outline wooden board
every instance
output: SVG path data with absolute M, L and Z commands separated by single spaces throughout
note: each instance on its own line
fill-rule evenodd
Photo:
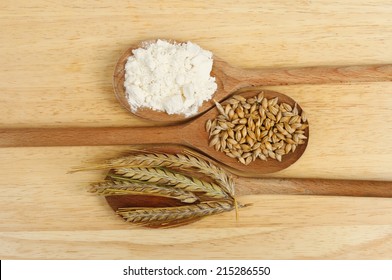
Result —
M 236 223 L 233 212 L 213 217 L 185 227 L 166 230 L 153 230 L 134 227 L 117 218 L 104 200 L 86 192 L 87 183 L 102 179 L 103 172 L 66 173 L 73 167 L 88 161 L 99 161 L 125 152 L 128 146 L 25 148 L 5 148 L 0 151 L 0 174 L 2 178 L 0 198 L 0 257 L 14 259 L 153 259 L 261 259 L 390 259 L 392 255 L 392 200 L 385 198 L 366 197 L 297 195 L 302 187 L 315 181 L 286 181 L 285 178 L 323 178 L 364 180 L 362 184 L 341 185 L 348 190 L 367 185 L 366 179 L 381 183 L 376 188 L 388 189 L 392 178 L 392 147 L 389 143 L 392 135 L 392 82 L 341 84 L 277 86 L 265 88 L 282 92 L 297 100 L 307 112 L 312 126 L 312 134 L 306 151 L 302 158 L 291 167 L 264 180 L 236 179 L 237 184 L 244 189 L 257 187 L 262 191 L 256 195 L 241 195 L 238 200 L 254 205 L 240 212 L 240 220 Z M 302 66 L 392 64 L 392 4 L 388 1 L 271 1 L 215 2 L 213 8 L 208 0 L 195 3 L 187 1 L 146 1 L 114 5 L 109 1 L 71 1 L 54 3 L 4 0 L 0 5 L 1 42 L 0 51 L 0 123 L 2 128 L 63 127 L 117 127 L 149 125 L 131 116 L 118 103 L 113 93 L 111 79 L 116 60 L 129 45 L 141 40 L 153 38 L 172 38 L 179 41 L 190 40 L 211 51 L 235 67 L 267 69 Z M 332 186 L 318 181 L 321 190 Z M 307 190 L 301 193 L 320 193 Z M 370 189 L 374 188 L 374 182 L 369 184 Z M 279 190 L 275 195 L 272 186 Z M 183 21 L 178 23 L 179 13 Z

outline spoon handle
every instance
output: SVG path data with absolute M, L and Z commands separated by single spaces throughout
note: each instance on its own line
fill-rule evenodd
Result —
M 230 84 L 236 88 L 247 86 L 271 86 L 282 85 L 305 84 L 347 83 L 360 82 L 369 82 L 392 81 L 392 64 L 367 65 L 351 66 L 321 66 L 294 68 L 268 69 L 252 70 L 233 68 L 221 60 L 222 65 L 220 65 L 225 78 L 237 82 Z
M 235 190 L 238 196 L 248 195 L 273 194 L 296 195 L 313 195 L 336 196 L 372 197 L 379 197 L 392 198 L 392 182 L 388 181 L 351 180 L 335 179 L 317 179 L 295 178 L 263 178 L 262 180 L 250 178 L 238 178 L 237 181 L 238 188 Z
M 0 147 L 25 147 L 60 146 L 94 146 L 113 145 L 156 144 L 183 144 L 182 135 L 182 126 L 168 126 L 164 127 L 137 127 L 99 128 L 101 127 L 93 128 L 22 128 L 0 129 Z

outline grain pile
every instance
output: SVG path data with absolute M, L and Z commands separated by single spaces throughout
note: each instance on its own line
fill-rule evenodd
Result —
M 241 163 L 247 165 L 258 159 L 263 160 L 270 158 L 282 161 L 283 156 L 295 151 L 298 145 L 304 144 L 307 138 L 305 131 L 308 126 L 306 115 L 304 111 L 299 111 L 297 104 L 292 105 L 282 102 L 280 103 L 278 97 L 270 99 L 266 98 L 262 91 L 253 97 L 247 99 L 240 95 L 235 95 L 221 104 L 215 102 L 219 113 L 216 119 L 206 121 L 206 129 L 209 134 L 209 146 L 214 147 L 216 150 L 224 152 L 229 157 L 238 159 Z

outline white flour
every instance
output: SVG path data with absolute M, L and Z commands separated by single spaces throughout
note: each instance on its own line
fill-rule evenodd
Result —
M 124 84 L 131 109 L 135 111 L 141 107 L 145 107 L 160 111 L 164 111 L 170 114 L 183 114 L 188 117 L 196 114 L 199 107 L 204 101 L 209 100 L 217 89 L 215 78 L 210 76 L 213 62 L 211 52 L 202 49 L 197 45 L 190 42 L 179 44 L 172 44 L 166 41 L 158 40 L 154 43 L 149 45 L 145 48 L 140 48 L 133 51 L 133 56 L 130 56 L 125 66 L 125 80 Z

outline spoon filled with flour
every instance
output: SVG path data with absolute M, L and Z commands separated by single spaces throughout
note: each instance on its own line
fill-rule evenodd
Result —
M 206 112 L 215 106 L 215 101 L 221 102 L 241 88 L 267 86 L 303 84 L 320 84 L 331 83 L 385 81 L 391 79 L 391 69 L 390 65 L 352 66 L 331 66 L 288 68 L 275 69 L 271 68 L 257 69 L 243 69 L 234 67 L 210 52 L 191 42 L 178 43 L 162 40 L 140 42 L 130 47 L 118 60 L 113 76 L 113 87 L 117 98 L 122 105 L 136 116 L 148 120 L 168 124 L 172 124 L 187 121 Z

